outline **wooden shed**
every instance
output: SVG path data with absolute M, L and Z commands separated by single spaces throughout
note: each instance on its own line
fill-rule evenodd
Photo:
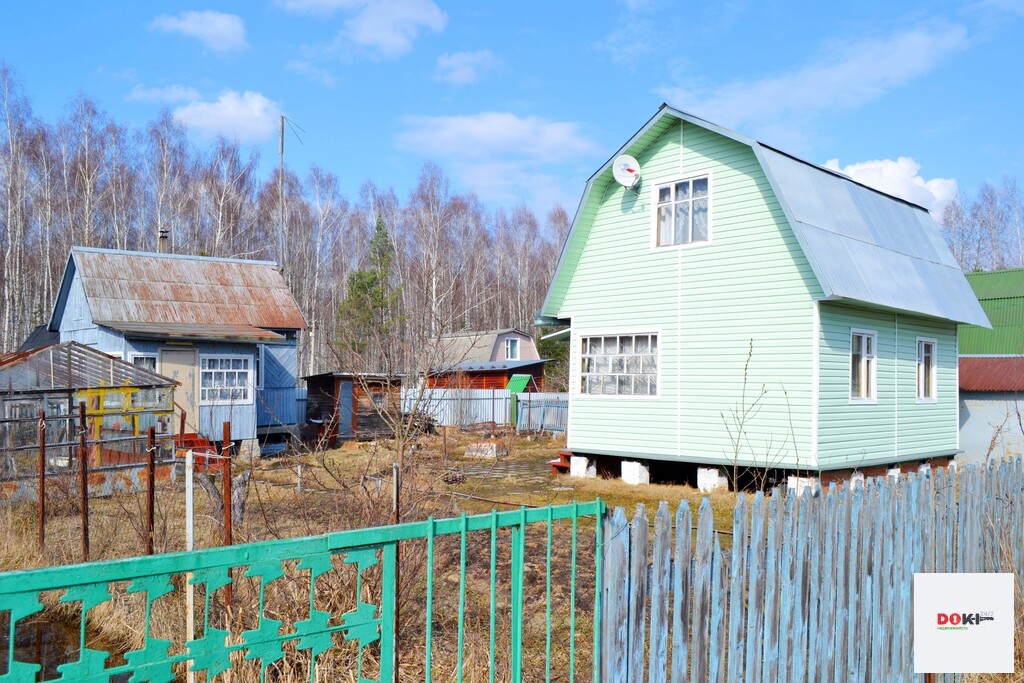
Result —
M 380 374 L 339 372 L 329 372 L 305 377 L 307 385 L 307 401 L 306 422 L 317 427 L 316 435 L 318 442 L 334 446 L 347 439 L 358 438 L 373 438 L 391 434 L 392 429 L 383 415 L 398 409 L 400 392 L 400 381 Z

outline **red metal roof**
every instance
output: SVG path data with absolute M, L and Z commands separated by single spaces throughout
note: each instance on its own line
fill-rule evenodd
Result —
M 961 391 L 1015 391 L 1024 390 L 1024 357 L 960 357 L 959 362 L 959 383 Z
M 244 341 L 260 343 L 283 343 L 286 338 L 282 335 L 265 329 L 244 325 L 155 324 L 154 324 L 103 321 L 99 324 L 121 331 L 131 337 L 163 339 Z

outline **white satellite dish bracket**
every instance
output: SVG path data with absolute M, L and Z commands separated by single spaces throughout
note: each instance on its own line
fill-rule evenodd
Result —
M 634 157 L 625 154 L 617 157 L 613 162 L 612 168 L 614 179 L 626 189 L 638 194 L 641 180 L 641 172 L 640 165 Z

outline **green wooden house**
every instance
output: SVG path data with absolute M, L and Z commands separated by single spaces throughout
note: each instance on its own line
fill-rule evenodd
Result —
M 988 321 L 927 210 L 665 105 L 589 179 L 537 323 L 564 326 L 571 346 L 568 448 L 575 456 L 609 456 L 631 461 L 663 461 L 821 472 L 950 456 L 958 452 L 957 322 L 988 326 Z M 624 153 L 639 161 L 641 181 L 630 189 L 613 178 L 613 162 Z
M 959 376 L 960 398 L 960 445 L 963 452 L 958 459 L 967 462 L 981 462 L 1019 456 L 1024 452 L 1024 428 L 1021 416 L 1024 412 L 1024 267 L 997 271 L 969 273 L 967 277 L 992 325 L 991 329 L 969 325 L 959 327 L 960 343 Z

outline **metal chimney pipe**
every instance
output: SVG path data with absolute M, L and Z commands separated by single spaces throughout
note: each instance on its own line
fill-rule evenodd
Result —
M 169 231 L 165 229 L 160 229 L 158 233 L 158 253 L 164 254 L 169 253 Z

